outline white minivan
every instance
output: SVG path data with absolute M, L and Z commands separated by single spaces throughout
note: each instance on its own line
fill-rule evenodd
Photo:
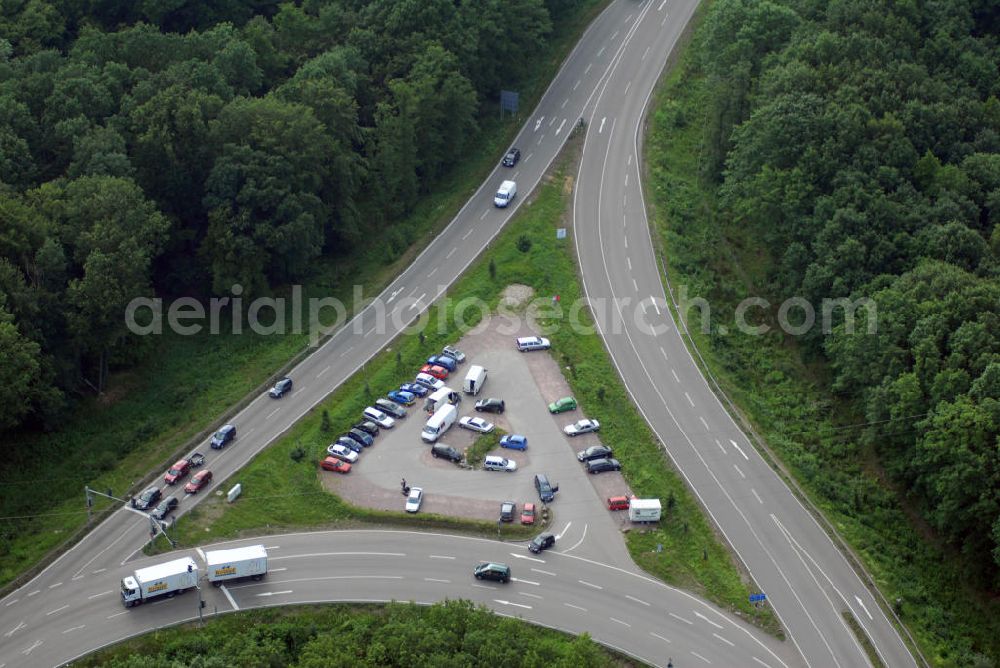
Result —
M 454 405 L 446 403 L 439 408 L 435 412 L 427 421 L 422 431 L 421 436 L 422 440 L 429 443 L 433 443 L 453 425 L 457 416 L 457 409 Z
M 501 208 L 507 207 L 516 195 L 517 191 L 516 182 L 508 180 L 504 180 L 500 186 L 495 196 L 494 201 L 496 207 Z
M 484 367 L 477 365 L 472 365 L 468 371 L 465 377 L 463 385 L 463 389 L 465 393 L 473 395 L 478 395 L 486 381 L 487 377 L 487 372 Z

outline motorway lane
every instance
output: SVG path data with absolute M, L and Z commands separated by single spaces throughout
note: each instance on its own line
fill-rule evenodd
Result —
M 588 136 L 575 191 L 574 226 L 586 293 L 593 302 L 604 340 L 633 397 L 679 469 L 764 591 L 809 666 L 845 666 L 867 665 L 868 659 L 841 616 L 848 610 L 868 634 L 882 659 L 890 666 L 913 666 L 914 660 L 872 596 L 826 534 L 750 444 L 713 393 L 690 356 L 671 318 L 650 240 L 640 182 L 638 133 L 647 99 L 625 93 L 630 88 L 649 91 L 687 20 L 676 14 L 694 9 L 671 2 L 669 10 L 680 21 L 645 21 L 642 33 L 630 44 L 589 114 Z
M 763 666 L 788 666 L 788 647 L 685 593 L 641 575 L 553 550 L 532 556 L 522 544 L 503 544 L 476 538 L 407 531 L 351 531 L 267 536 L 270 572 L 265 580 L 238 582 L 223 589 L 202 586 L 206 614 L 273 605 L 316 602 L 410 600 L 423 603 L 463 597 L 488 606 L 498 612 L 578 634 L 588 632 L 600 642 L 617 647 L 653 665 L 663 666 L 671 656 L 676 665 Z M 60 639 L 74 639 L 75 645 L 105 642 L 197 617 L 197 591 L 129 610 L 123 609 L 116 590 L 105 581 L 93 578 L 75 582 L 63 595 L 65 608 L 29 622 L 42 630 L 30 639 L 17 630 L 0 651 L 0 660 L 10 665 L 51 665 L 74 656 L 61 656 Z M 482 559 L 509 562 L 514 580 L 506 585 L 473 579 L 471 568 Z M 139 567 L 158 562 L 157 558 L 143 558 L 133 565 Z M 108 574 L 119 579 L 126 569 L 121 567 Z M 250 544 L 245 540 L 213 547 Z M 195 551 L 190 553 L 203 567 L 203 559 Z

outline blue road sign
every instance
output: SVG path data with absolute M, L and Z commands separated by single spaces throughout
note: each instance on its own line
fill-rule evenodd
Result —
M 763 592 L 758 594 L 751 594 L 749 597 L 749 602 L 751 603 L 762 602 L 766 600 L 766 596 Z

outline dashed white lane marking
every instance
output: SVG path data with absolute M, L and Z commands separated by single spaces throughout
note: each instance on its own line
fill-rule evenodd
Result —
M 324 374 L 330 370 L 331 366 L 327 366 L 316 375 L 317 379 L 324 375 Z
M 676 382 L 680 383 L 680 381 L 679 377 L 676 372 L 673 368 L 671 368 L 671 372 Z
M 613 40 L 616 38 L 620 31 L 616 31 L 611 37 L 610 39 Z
M 701 619 L 716 628 L 721 630 L 723 627 L 716 623 L 711 620 L 704 615 L 696 611 L 694 611 L 695 616 Z
M 585 612 L 589 611 L 587 609 L 573 604 L 567 603 L 563 603 L 564 606 L 579 610 Z
M 463 240 L 467 239 L 472 233 L 474 231 L 471 227 L 462 237 Z
M 756 657 L 752 657 L 754 661 L 763 666 L 766 668 L 771 668 L 771 666 L 763 661 Z
M 371 333 L 375 331 L 376 327 L 376 325 L 374 325 L 362 335 L 367 338 Z
M 597 57 L 600 57 L 603 53 L 604 52 L 606 47 L 602 46 L 598 53 L 597 52 Z
M 54 584 L 53 584 L 48 587 L 50 590 L 60 586 L 64 583 L 63 582 L 59 582 Z
M 665 642 L 670 643 L 672 642 L 668 639 L 654 632 L 650 632 L 650 635 L 664 641 Z
M 564 108 L 568 102 L 568 98 L 566 98 L 563 102 L 560 108 Z
M 619 624 L 623 625 L 627 627 L 631 627 L 631 624 L 628 623 L 613 617 L 609 617 L 610 620 Z
M 9 607 L 19 601 L 19 599 L 13 599 L 5 604 L 5 607 Z
M 694 407 L 695 405 L 692 398 L 690 396 L 688 392 L 684 392 L 684 395 L 688 401 L 691 407 Z
M 578 580 L 578 582 L 586 586 L 592 587 L 592 588 L 600 590 L 604 588 L 603 587 L 583 580 Z
M 665 14 L 663 19 L 661 22 L 661 26 L 665 25 L 666 22 L 668 18 L 668 16 L 669 15 Z
M 555 134 L 558 136 L 562 130 L 566 122 L 566 119 L 564 118 L 557 129 L 556 130 Z
M 32 645 L 22 651 L 22 654 L 26 655 L 26 656 L 30 654 L 33 650 L 37 648 L 44 643 L 40 640 L 36 640 Z
M 46 616 L 50 616 L 57 613 L 70 607 L 68 603 L 56 609 L 46 613 Z
M 737 449 L 747 462 L 749 459 L 745 452 L 740 447 L 734 440 L 730 439 L 731 444 Z
M 718 439 L 715 439 L 715 441 L 718 446 L 723 453 L 724 454 L 726 454 L 726 451 L 724 447 Z
M 285 571 L 289 570 L 288 569 L 284 567 L 282 568 L 270 568 L 268 569 L 268 573 L 272 573 Z
M 665 360 L 665 361 L 669 361 L 669 360 L 664 348 L 661 346 L 660 345 L 660 350 Z
M 32 597 L 40 593 L 40 590 L 35 590 L 27 594 L 27 597 Z
M 575 91 L 580 84 L 582 82 L 579 80 L 577 80 L 572 89 L 573 90 Z
M 627 187 L 628 185 L 628 181 L 629 175 L 627 172 L 625 175 L 624 182 L 624 186 Z
M 668 0 L 662 0 L 662 1 L 658 8 L 657 9 L 658 12 L 663 10 L 664 7 L 667 1 Z
M 72 627 L 63 631 L 62 634 L 66 634 L 74 631 L 83 629 L 87 625 L 78 625 L 80 626 Z
M 556 119 L 556 117 L 552 117 L 554 118 L 550 119 L 550 123 L 547 125 L 550 127 L 553 125 Z
M 234 610 L 239 611 L 240 609 L 235 600 L 232 596 L 227 587 L 224 584 L 219 587 L 229 601 L 232 606 Z M 281 592 L 282 593 L 291 593 L 289 592 Z M 280 592 L 274 592 L 275 594 Z
M 763 505 L 763 502 L 761 498 L 755 489 L 751 488 L 751 490 L 754 496 L 761 505 Z
M 446 256 L 446 259 L 450 259 L 451 256 L 456 252 L 457 248 L 458 247 L 453 247 Z
M 712 635 L 718 639 L 732 647 L 735 647 L 734 643 L 716 633 L 713 632 Z
M 452 582 L 450 580 L 433 578 L 429 578 L 425 577 L 423 581 L 431 582 L 444 583 L 448 583 Z
M 631 81 L 628 81 L 624 90 L 624 95 L 627 96 L 631 83 Z
M 629 14 L 625 20 L 626 25 L 627 24 L 630 23 L 634 15 L 633 14 Z
M 106 617 L 106 619 L 111 619 L 121 615 L 128 614 L 128 610 L 126 610 L 121 612 L 115 613 Z
M 672 612 L 668 613 L 668 614 L 678 620 L 687 624 L 691 625 L 694 623 Z
M 628 237 L 626 236 L 623 237 L 624 247 L 626 249 L 628 249 Z
M 643 59 L 643 62 L 648 55 L 651 47 L 647 46 L 646 50 L 645 50 L 643 55 L 641 58 L 642 61 Z
M 661 313 L 655 298 L 651 295 L 650 300 L 654 307 L 657 313 L 657 315 L 661 315 Z
M 534 568 L 529 569 L 533 572 L 537 572 L 538 573 L 555 577 L 556 575 L 555 573 L 548 571 L 540 569 Z
M 650 606 L 650 604 L 649 603 L 642 600 L 629 595 L 625 595 L 626 598 L 638 603 L 646 606 Z
M 706 430 L 709 430 L 709 426 L 707 422 L 704 418 L 703 416 L 699 416 L 699 420 L 701 421 L 704 426 Z
M 513 606 L 522 608 L 527 609 L 533 609 L 533 606 L 522 604 L 517 603 L 505 600 L 498 599 L 494 599 L 494 601 L 500 604 Z
M 734 468 L 741 477 L 742 479 L 746 479 L 746 476 L 740 469 L 736 464 L 733 464 Z
M 592 63 L 589 63 L 587 67 L 585 69 L 585 75 L 589 73 L 592 68 Z
M 516 578 L 512 577 L 511 580 L 513 581 L 536 586 L 540 586 L 540 583 L 538 582 Z
M 537 143 L 539 145 L 541 144 L 545 137 L 544 133 L 543 135 L 540 136 Z
M 478 584 L 473 583 L 471 586 L 478 588 L 493 590 L 495 590 L 498 588 L 484 585 Z
M 544 564 L 546 562 L 545 560 L 532 557 L 512 552 L 510 555 L 518 559 L 522 559 Z
M 526 592 L 518 592 L 518 594 L 524 596 L 533 598 L 538 599 L 543 599 L 543 597 L 539 595 L 533 594 Z
M 693 651 L 689 652 L 696 657 L 709 664 L 712 662 L 703 656 Z
M 354 346 L 350 346 L 342 352 L 340 356 L 341 358 L 346 356 L 346 355 L 350 353 Z
M 101 568 L 93 571 L 92 572 L 93 574 L 97 574 L 103 572 L 107 570 L 107 568 Z
M 114 590 L 109 590 L 107 591 L 101 592 L 97 594 L 92 595 L 88 597 L 88 600 L 91 600 L 101 596 L 109 594 L 114 593 Z
M 490 210 L 488 209 L 483 212 L 484 213 L 480 216 L 480 220 L 482 220 L 489 214 Z
M 271 411 L 265 418 L 265 420 L 269 420 L 280 411 L 280 407 L 278 407 Z
M 627 263 L 629 271 L 633 270 L 632 269 L 632 265 L 631 262 L 630 257 L 627 257 Z
M 444 559 L 453 560 L 457 558 L 455 556 L 439 555 L 435 555 L 431 554 L 433 555 L 429 555 L 429 558 L 436 559 Z
M 637 282 L 635 278 L 633 278 L 633 282 L 634 288 L 637 292 L 638 290 Z
M 525 157 L 524 162 L 525 163 L 527 163 L 533 155 L 533 153 L 529 153 L 527 157 Z
M 6 633 L 4 637 L 10 637 L 16 632 L 22 628 L 24 628 L 26 625 L 24 621 L 22 621 L 15 627 Z

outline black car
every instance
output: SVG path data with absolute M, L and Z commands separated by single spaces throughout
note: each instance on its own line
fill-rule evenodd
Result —
M 366 447 L 373 445 L 374 441 L 373 437 L 366 432 L 356 428 L 352 428 L 346 435 L 362 443 Z
M 534 477 L 534 483 L 537 491 L 538 491 L 540 499 L 543 503 L 548 503 L 554 500 L 554 496 L 558 489 L 558 485 L 551 485 L 545 474 L 536 474 Z
M 162 500 L 158 506 L 151 512 L 152 518 L 159 520 L 163 519 L 177 508 L 178 504 L 178 499 L 173 496 L 168 496 Z
M 396 403 L 387 399 L 380 399 L 375 400 L 374 406 L 385 413 L 390 415 L 395 418 L 402 418 L 406 416 L 407 412 L 403 407 Z
M 462 461 L 463 457 L 461 453 L 454 447 L 443 444 L 434 444 L 432 447 L 431 453 L 433 457 L 438 458 L 442 457 L 456 463 Z
M 529 550 L 533 553 L 538 553 L 553 546 L 555 544 L 556 538 L 554 534 L 550 533 L 542 533 L 531 540 L 528 546 Z
M 584 462 L 598 459 L 607 458 L 612 455 L 612 449 L 603 445 L 595 445 L 587 448 L 577 453 L 577 457 L 578 461 Z
M 361 452 L 364 448 L 364 444 L 349 435 L 345 434 L 337 437 L 336 443 L 339 444 L 356 452 Z
M 210 444 L 212 449 L 220 449 L 224 447 L 235 438 L 236 433 L 236 429 L 234 425 L 228 424 L 219 429 L 213 437 Z
M 516 502 L 507 501 L 501 503 L 500 519 L 505 522 L 512 522 L 516 513 Z
M 132 498 L 132 507 L 141 510 L 148 510 L 153 507 L 159 500 L 161 496 L 161 492 L 157 487 L 152 487 L 145 490 L 141 495 Z
M 504 157 L 502 161 L 502 165 L 506 167 L 512 167 L 516 165 L 520 158 L 521 152 L 516 148 L 511 148 Z
M 379 435 L 379 428 L 377 424 L 371 421 L 363 421 L 354 425 L 352 428 L 360 430 L 367 433 L 373 437 Z
M 271 398 L 280 398 L 291 391 L 293 384 L 291 379 L 287 377 L 284 377 L 275 384 L 268 393 Z
M 595 474 L 607 471 L 617 471 L 621 469 L 621 466 L 617 459 L 609 458 L 602 458 L 593 460 L 587 462 L 587 467 L 588 473 Z
M 484 579 L 497 581 L 507 583 L 511 577 L 511 570 L 508 565 L 500 563 L 485 562 L 479 564 L 474 570 L 474 576 L 478 579 Z
M 492 398 L 478 400 L 475 405 L 475 411 L 502 414 L 505 410 L 505 403 L 502 399 Z

